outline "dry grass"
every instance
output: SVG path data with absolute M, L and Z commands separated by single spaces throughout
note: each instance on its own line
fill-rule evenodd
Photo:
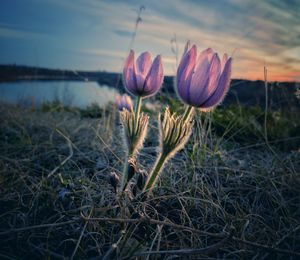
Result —
M 121 173 L 124 153 L 118 123 L 112 112 L 107 112 L 99 119 L 81 118 L 79 114 L 68 112 L 51 112 L 31 111 L 3 105 L 1 109 L 0 136 L 0 258 L 5 259 L 61 259 L 65 258 L 90 259 L 102 257 L 106 259 L 150 258 L 169 259 L 177 258 L 200 259 L 269 259 L 273 257 L 277 259 L 299 259 L 300 251 L 300 160 L 299 151 L 285 152 L 276 151 L 276 157 L 266 145 L 249 148 L 217 138 L 210 129 L 209 124 L 205 124 L 197 118 L 194 133 L 187 147 L 167 164 L 160 182 L 160 188 L 155 189 L 153 197 L 123 201 L 126 211 L 120 212 L 120 204 L 108 180 L 110 172 Z M 157 142 L 151 138 L 157 134 L 156 124 L 152 121 L 152 128 L 140 157 L 140 170 L 148 171 L 155 159 L 155 146 Z M 204 132 L 203 127 L 210 130 Z

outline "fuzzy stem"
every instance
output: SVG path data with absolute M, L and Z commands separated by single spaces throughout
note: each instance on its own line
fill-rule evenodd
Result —
M 137 123 L 139 118 L 141 107 L 142 101 L 142 97 L 139 96 L 138 95 L 136 104 L 135 109 L 135 128 L 137 127 Z
M 192 106 L 187 106 L 187 107 L 184 113 L 183 117 L 183 121 L 185 121 L 185 122 L 190 118 L 194 111 L 194 107 Z
M 161 172 L 168 156 L 163 153 L 161 153 L 157 161 L 156 162 L 154 167 L 148 178 L 143 190 L 144 191 L 150 192 L 154 187 L 155 185 L 160 172 Z
M 129 159 L 134 156 L 134 155 L 133 151 L 128 151 L 128 153 L 126 157 L 126 162 L 125 160 L 124 166 L 122 178 L 121 183 L 121 191 L 123 191 L 126 189 L 127 185 L 128 177 Z M 141 107 L 142 101 L 142 97 L 138 96 L 137 99 L 135 109 L 134 127 L 137 128 L 138 124 L 138 122 L 140 114 Z
M 133 153 L 131 152 L 129 152 L 126 157 L 126 161 L 124 163 L 124 167 L 122 177 L 121 184 L 120 188 L 121 186 L 121 191 L 124 191 L 127 185 L 128 174 L 129 162 L 129 157 L 130 159 L 133 155 Z

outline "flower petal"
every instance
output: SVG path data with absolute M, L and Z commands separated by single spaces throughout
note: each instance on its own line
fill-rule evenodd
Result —
M 200 53 L 198 58 L 197 61 L 197 65 L 205 58 L 207 58 L 210 64 L 212 58 L 214 54 L 213 50 L 211 49 L 213 48 L 208 48 L 206 49 Z
M 208 84 L 209 76 L 209 72 L 210 66 L 209 57 L 213 52 L 211 48 L 209 48 L 201 52 L 197 60 L 197 63 L 195 67 L 195 72 L 191 81 L 189 92 L 188 94 L 189 98 L 189 104 L 195 106 L 199 106 L 201 103 L 200 97 L 202 96 L 204 91 Z
M 187 53 L 190 48 L 190 40 L 188 40 L 185 46 L 184 51 L 182 55 L 182 59 L 183 57 L 183 56 Z
M 220 78 L 219 77 L 218 85 L 216 90 L 210 98 L 201 106 L 204 110 L 208 110 L 213 108 L 219 104 L 220 103 L 221 103 L 229 89 L 230 85 L 231 74 L 231 70 L 232 58 L 229 58 L 226 63 L 223 71 Z
M 135 51 L 131 50 L 126 60 L 125 60 L 123 72 L 123 79 L 126 90 L 133 94 L 136 94 L 137 87 L 136 82 L 135 71 L 134 56 L 134 52 Z
M 228 55 L 225 53 L 223 56 L 221 64 L 221 72 L 223 72 L 225 65 L 228 59 Z
M 191 49 L 185 54 L 181 61 L 177 71 L 177 75 L 176 82 L 178 95 L 180 96 L 183 101 L 187 103 L 189 98 L 188 92 L 189 92 L 188 88 L 189 88 L 192 75 L 194 71 L 197 55 L 197 49 L 195 45 L 193 45 Z
M 208 61 L 207 57 L 203 57 L 203 59 L 197 64 L 197 68 L 192 78 L 190 86 L 188 95 L 189 97 L 189 104 L 194 106 L 198 106 L 201 104 L 200 99 L 200 98 L 203 94 L 208 83 L 209 77 L 209 73 L 210 65 Z
M 162 60 L 160 55 L 158 55 L 154 60 L 150 70 L 146 78 L 143 89 L 143 96 L 151 96 L 157 93 L 161 86 L 163 81 L 164 76 L 163 71 Z
M 203 103 L 210 98 L 210 97 L 216 90 L 218 86 L 218 82 L 220 77 L 221 71 L 221 63 L 217 53 L 215 53 L 211 61 L 209 72 L 209 78 L 208 83 L 201 95 L 198 102 L 201 104 Z
M 142 91 L 147 74 L 148 74 L 151 67 L 152 61 L 151 56 L 149 52 L 143 52 L 138 58 L 136 62 L 135 71 L 137 85 L 137 89 L 140 91 Z

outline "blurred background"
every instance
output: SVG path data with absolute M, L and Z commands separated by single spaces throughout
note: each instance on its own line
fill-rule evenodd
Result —
M 131 0 L 127 1 L 83 0 L 29 0 L 25 1 L 17 0 L 13 1 L 3 0 L 0 5 L 0 47 L 1 63 L 47 67 L 52 68 L 82 70 L 103 70 L 113 72 L 119 72 L 122 61 L 127 54 L 130 47 L 139 52 L 147 50 L 154 54 L 162 54 L 164 58 L 165 71 L 169 76 L 174 74 L 176 62 L 172 48 L 181 53 L 184 45 L 188 39 L 197 44 L 203 49 L 210 47 L 221 53 L 225 52 L 235 57 L 235 64 L 233 77 L 254 80 L 263 78 L 262 68 L 265 62 L 269 68 L 269 81 L 300 81 L 300 2 L 296 0 L 283 1 L 273 0 L 257 0 L 185 1 L 176 0 L 172 1 L 143 1 Z M 135 30 L 137 16 L 140 15 L 138 29 Z M 137 31 L 135 41 L 131 42 L 135 31 Z
M 127 1 L 83 0 L 29 0 L 25 1 L 17 0 L 13 1 L 3 0 L 0 4 L 0 81 L 1 100 L 10 102 L 23 101 L 29 98 L 38 102 L 50 101 L 58 98 L 70 106 L 71 101 L 80 107 L 95 102 L 101 104 L 105 101 L 112 101 L 116 92 L 111 87 L 122 88 L 121 79 L 117 74 L 121 72 L 123 63 L 130 49 L 134 49 L 138 53 L 148 50 L 153 55 L 162 54 L 165 74 L 171 76 L 175 74 L 178 61 L 182 54 L 183 48 L 187 40 L 197 44 L 200 50 L 211 47 L 221 55 L 226 52 L 234 57 L 233 78 L 245 80 L 264 80 L 263 66 L 267 66 L 268 71 L 267 81 L 294 82 L 300 81 L 300 2 L 296 1 L 258 0 L 182 1 L 178 0 L 170 1 L 143 1 L 131 0 Z M 168 89 L 172 89 L 171 80 L 165 80 Z M 39 68 L 56 69 L 55 71 L 43 70 Z M 110 88 L 99 89 L 99 84 Z M 31 85 L 27 82 L 14 82 L 31 80 Z M 68 81 L 80 81 L 75 84 Z M 298 92 L 296 84 L 294 92 Z M 52 80 L 46 83 L 41 81 Z M 68 94 L 68 100 L 64 100 Z

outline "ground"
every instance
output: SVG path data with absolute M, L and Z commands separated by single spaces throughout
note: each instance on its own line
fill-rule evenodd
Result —
M 300 156 L 297 147 L 297 137 L 290 136 L 285 127 L 279 134 L 273 128 L 280 125 L 273 122 L 269 128 L 270 138 L 263 137 L 264 125 L 255 109 L 251 115 L 244 114 L 232 123 L 225 121 L 237 119 L 234 108 L 229 108 L 207 115 L 196 114 L 193 134 L 185 148 L 169 161 L 152 196 L 147 197 L 139 196 L 131 199 L 116 196 L 109 178 L 112 172 L 121 175 L 125 152 L 117 112 L 110 105 L 104 110 L 93 107 L 83 110 L 62 107 L 57 104 L 45 105 L 41 108 L 27 108 L 3 104 L 0 109 L 0 257 L 4 259 L 29 259 L 62 258 L 91 259 L 101 256 L 105 259 L 143 259 L 156 257 L 160 259 L 181 258 L 200 259 L 271 259 L 298 259 L 300 255 Z M 148 172 L 155 160 L 157 140 L 157 111 L 147 111 L 151 116 L 151 128 L 139 157 L 138 171 L 131 185 L 135 186 L 135 178 L 142 172 Z

